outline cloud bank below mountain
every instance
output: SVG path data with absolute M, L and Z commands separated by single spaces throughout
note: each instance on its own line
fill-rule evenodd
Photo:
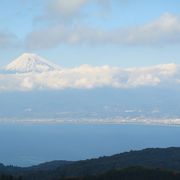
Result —
M 20 91 L 41 90 L 60 90 L 69 88 L 76 89 L 88 89 L 108 87 L 117 88 L 133 88 L 151 86 L 172 86 L 176 85 L 180 83 L 179 65 L 173 64 L 156 65 L 158 66 L 135 68 L 129 68 L 111 67 L 107 65 L 99 67 L 95 67 L 88 65 L 84 65 L 77 67 L 67 69 L 63 68 L 59 70 L 55 70 L 42 72 L 13 73 L 0 73 L 0 91 L 12 91 L 16 90 Z

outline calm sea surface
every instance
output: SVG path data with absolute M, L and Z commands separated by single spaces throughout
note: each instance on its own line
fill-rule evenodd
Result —
M 56 160 L 77 160 L 91 158 L 118 153 L 131 150 L 135 150 L 150 147 L 159 147 L 180 146 L 180 127 L 167 126 L 135 125 L 79 125 L 81 124 L 73 125 L 58 124 L 50 125 L 42 125 L 33 124 L 35 125 L 25 124 L 0 124 L 0 162 L 7 165 L 11 164 L 21 166 L 27 166 L 36 164 L 47 161 Z

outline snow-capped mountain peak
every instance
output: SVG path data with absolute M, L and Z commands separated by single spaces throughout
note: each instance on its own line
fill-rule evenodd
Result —
M 59 70 L 60 68 L 60 67 L 54 64 L 39 56 L 35 54 L 25 53 L 13 61 L 4 68 L 6 71 L 19 72 L 42 72 L 46 71 Z

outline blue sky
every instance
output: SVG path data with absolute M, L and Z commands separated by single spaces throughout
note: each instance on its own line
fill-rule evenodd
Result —
M 2 0 L 0 8 L 0 65 L 3 66 L 24 52 L 31 52 L 36 53 L 62 66 L 69 67 L 78 66 L 82 64 L 102 65 L 107 64 L 113 66 L 120 66 L 124 67 L 137 66 L 146 66 L 158 64 L 172 63 L 173 62 L 179 64 L 180 55 L 179 51 L 180 47 L 180 1 L 176 0 L 153 0 L 149 1 L 141 0 L 73 0 L 69 1 L 65 0 L 14 0 L 12 1 Z

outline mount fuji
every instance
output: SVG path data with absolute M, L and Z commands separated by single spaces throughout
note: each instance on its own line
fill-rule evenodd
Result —
M 43 58 L 35 54 L 28 53 L 24 53 L 19 57 L 3 68 L 4 71 L 11 72 L 23 73 L 34 72 L 44 72 L 49 71 L 60 70 L 60 67 L 58 65 L 54 64 Z

